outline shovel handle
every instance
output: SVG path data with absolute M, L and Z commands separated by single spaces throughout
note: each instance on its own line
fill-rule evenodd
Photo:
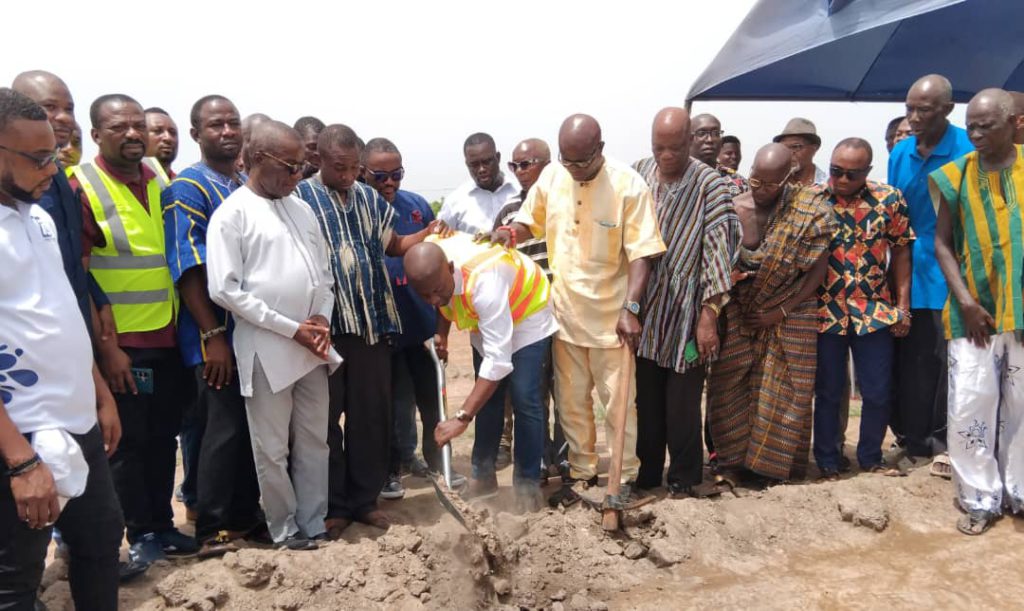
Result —
M 438 392 L 438 398 L 439 422 L 447 421 L 447 405 L 446 382 L 445 367 L 437 353 L 434 338 L 429 339 L 429 349 L 435 368 Z M 452 453 L 450 442 L 441 448 L 442 452 L 442 470 L 446 486 L 451 490 L 452 471 L 451 467 Z

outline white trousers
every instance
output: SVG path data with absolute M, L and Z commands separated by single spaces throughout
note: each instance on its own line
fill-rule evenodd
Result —
M 987 347 L 979 348 L 965 338 L 951 340 L 948 345 L 949 366 L 948 447 L 959 504 L 965 510 L 982 510 L 999 514 L 1006 500 L 1013 512 L 1020 512 L 1024 503 L 1024 371 L 1024 346 L 1013 331 L 992 336 Z
M 324 522 L 328 505 L 328 448 L 327 441 L 329 393 L 327 366 L 319 366 L 291 385 L 277 393 L 272 392 L 264 371 L 257 356 L 253 368 L 253 396 L 246 398 L 246 410 L 259 486 L 269 531 L 276 543 L 298 533 L 310 538 L 325 532 Z

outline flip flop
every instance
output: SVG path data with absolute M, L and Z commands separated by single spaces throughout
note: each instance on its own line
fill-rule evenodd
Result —
M 957 524 L 957 529 L 962 533 L 969 536 L 977 536 L 982 534 L 990 528 L 997 517 L 986 511 L 976 510 L 972 510 L 958 519 Z
M 733 492 L 736 484 L 728 478 L 718 474 L 712 481 L 705 481 L 691 488 L 691 493 L 694 498 L 711 498 L 719 496 L 725 492 Z
M 948 453 L 942 453 L 934 456 L 929 472 L 930 475 L 947 479 L 952 479 L 952 468 L 950 459 Z

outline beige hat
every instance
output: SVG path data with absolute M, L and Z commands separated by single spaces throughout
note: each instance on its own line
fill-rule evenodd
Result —
M 785 137 L 790 136 L 801 136 L 806 138 L 811 141 L 814 145 L 820 147 L 821 141 L 820 137 L 817 135 L 814 123 L 807 119 L 798 117 L 788 121 L 783 131 L 778 135 L 773 138 L 773 142 L 778 143 Z

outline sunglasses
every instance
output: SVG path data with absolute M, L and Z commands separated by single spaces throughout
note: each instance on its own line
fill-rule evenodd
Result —
M 586 160 L 566 160 L 562 155 L 560 151 L 559 156 L 559 162 L 566 168 L 572 168 L 583 169 L 589 167 L 593 162 L 596 157 L 600 154 L 601 146 L 599 145 L 590 155 Z
M 762 181 L 756 178 L 749 178 L 747 182 L 749 186 L 752 190 L 766 189 L 771 190 L 777 189 L 781 187 L 785 184 L 785 181 L 779 183 Z
M 294 175 L 302 173 L 305 168 L 305 162 L 290 163 L 264 151 L 257 151 L 261 154 L 277 162 L 286 168 L 290 174 Z
M 858 180 L 868 174 L 872 168 L 872 166 L 860 169 L 845 169 L 834 165 L 829 166 L 829 173 L 832 178 L 840 178 L 844 176 L 849 180 Z
M 56 163 L 59 157 L 60 148 L 58 148 L 53 152 L 41 157 L 0 145 L 0 150 L 4 150 L 22 157 L 34 163 L 36 169 L 42 169 L 47 167 L 52 163 Z
M 401 182 L 404 177 L 404 166 L 391 171 L 381 171 L 371 170 L 364 167 L 367 177 L 372 177 L 373 181 L 381 184 L 390 178 L 394 182 Z
M 532 159 L 524 160 L 519 162 L 513 161 L 508 162 L 508 168 L 513 172 L 520 171 L 524 171 L 533 165 L 540 163 L 542 160 L 534 158 Z

